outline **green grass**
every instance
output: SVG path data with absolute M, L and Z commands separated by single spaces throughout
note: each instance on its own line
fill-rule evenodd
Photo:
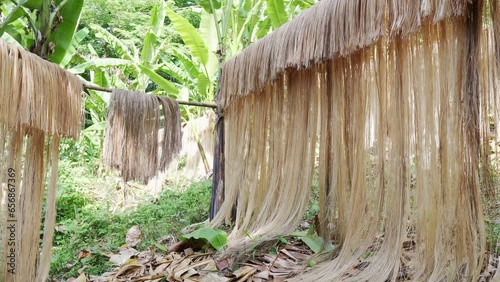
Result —
M 319 212 L 319 172 L 316 168 L 313 176 L 311 189 L 309 202 L 303 219 L 306 220 L 310 220 L 314 218 Z
M 112 266 L 108 262 L 108 258 L 102 254 L 112 252 L 125 243 L 125 236 L 129 228 L 137 224 L 141 227 L 142 235 L 142 242 L 135 248 L 139 250 L 149 249 L 158 239 L 171 234 L 178 235 L 181 229 L 191 224 L 204 221 L 208 218 L 211 185 L 210 181 L 196 182 L 187 187 L 167 187 L 156 200 L 144 197 L 137 202 L 141 202 L 133 208 L 126 208 L 116 212 L 111 211 L 114 204 L 112 197 L 103 197 L 96 199 L 97 190 L 105 193 L 110 189 L 116 189 L 116 185 L 108 185 L 109 182 L 101 177 L 91 176 L 80 168 L 74 167 L 66 163 L 61 163 L 57 208 L 57 222 L 58 230 L 55 235 L 51 271 L 51 278 L 60 280 L 78 276 L 78 270 L 86 265 L 85 274 L 98 275 L 109 270 Z M 92 256 L 78 260 L 78 253 L 84 249 L 89 250 Z
M 486 223 L 486 235 L 487 249 L 492 253 L 498 255 L 500 255 L 500 223 L 496 222 L 492 222 L 487 220 Z

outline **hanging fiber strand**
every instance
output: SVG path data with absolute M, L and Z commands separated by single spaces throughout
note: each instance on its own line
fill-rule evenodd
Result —
M 81 130 L 82 112 L 82 84 L 79 78 L 54 64 L 43 60 L 37 56 L 11 45 L 0 39 L 0 70 L 1 80 L 0 105 L 0 122 L 7 125 L 10 130 L 21 126 L 38 129 L 49 134 L 78 139 Z
M 0 280 L 19 282 L 31 281 L 42 282 L 47 280 L 49 271 L 53 236 L 55 225 L 55 205 L 59 144 L 60 137 L 78 138 L 83 115 L 82 106 L 82 85 L 79 78 L 65 71 L 57 66 L 34 55 L 0 40 L 0 115 Z M 46 186 L 46 212 L 44 222 L 44 236 L 40 241 L 40 234 L 42 223 L 42 209 Z
M 179 106 L 175 100 L 165 97 L 149 95 L 137 92 L 114 89 L 107 115 L 107 128 L 104 143 L 104 163 L 110 167 L 118 170 L 125 181 L 136 180 L 146 183 L 159 172 L 164 171 L 181 150 L 181 127 Z
M 399 0 L 323 0 L 274 32 L 253 44 L 222 67 L 219 103 L 225 114 L 225 202 L 210 225 L 215 227 L 225 223 L 233 224 L 225 255 L 234 255 L 269 240 L 274 240 L 295 231 L 306 210 L 315 166 L 319 164 L 319 234 L 336 245 L 335 258 L 316 267 L 291 281 L 477 281 L 483 262 L 485 247 L 485 231 L 481 193 L 491 199 L 499 189 L 492 184 L 490 172 L 498 168 L 498 152 L 491 153 L 491 144 L 497 143 L 500 130 L 498 83 L 500 9 L 497 2 L 476 0 L 403 1 Z M 493 22 L 489 25 L 482 22 L 490 12 Z M 491 133 L 490 120 L 494 120 L 497 132 Z M 318 149 L 319 161 L 314 159 Z

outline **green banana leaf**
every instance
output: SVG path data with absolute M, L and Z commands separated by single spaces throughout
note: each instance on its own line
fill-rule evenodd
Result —
M 180 50 L 180 46 L 179 48 L 172 48 L 172 52 L 174 56 L 182 65 L 192 79 L 196 79 L 200 74 L 201 72 L 198 68 L 190 58 Z
M 19 5 L 13 6 L 12 9 L 0 25 L 0 37 L 5 32 L 9 25 L 10 24 L 21 17 L 22 17 L 28 14 L 27 13 L 24 9 L 23 4 L 25 4 L 26 0 L 19 2 Z M 10 6 L 5 6 L 8 7 Z
M 119 39 L 105 29 L 98 25 L 94 24 L 89 24 L 89 26 L 93 31 L 94 29 L 95 35 L 96 37 L 105 41 L 108 43 L 119 52 L 121 57 L 127 59 L 133 60 L 136 58 L 132 54 L 129 48 Z
M 71 44 L 68 48 L 66 53 L 64 57 L 60 63 L 59 62 L 60 66 L 65 67 L 71 60 L 76 53 L 78 47 L 85 37 L 89 34 L 89 29 L 85 28 L 76 33 L 73 39 Z
M 91 78 L 93 83 L 100 86 L 105 87 L 110 87 L 110 84 L 105 72 L 100 69 L 96 69 L 96 70 L 91 72 Z
M 271 21 L 268 17 L 264 20 L 259 22 L 255 31 L 255 35 L 257 38 L 258 39 L 262 38 L 268 34 L 270 29 L 272 25 Z
M 174 94 L 178 94 L 179 90 L 169 81 L 158 74 L 154 71 L 142 65 L 138 65 L 142 73 L 146 75 L 155 83 L 161 88 L 167 92 L 170 93 Z
M 155 40 L 156 42 L 156 37 L 153 33 L 149 32 L 145 35 L 145 39 L 143 43 L 143 48 L 141 54 L 141 61 L 144 65 L 149 66 L 154 55 L 155 48 L 154 45 Z
M 96 51 L 92 45 L 93 44 L 88 43 L 87 46 L 88 49 L 90 54 L 97 57 L 98 55 L 97 51 Z
M 14 39 L 13 40 L 18 43 L 15 45 L 21 46 L 21 48 L 28 49 L 33 43 L 33 36 L 31 33 L 27 35 L 26 35 L 24 30 L 25 24 L 20 18 L 19 20 L 15 21 L 10 24 L 5 28 L 5 32 L 1 35 L 2 38 L 7 36 L 10 40 Z
M 216 10 L 221 8 L 221 1 L 219 0 L 196 0 L 197 4 L 203 8 L 206 12 L 211 14 L 213 13 L 212 6 L 212 4 L 215 10 L 216 8 Z
M 39 9 L 41 7 L 42 3 L 43 0 L 28 0 L 22 5 L 25 7 L 29 8 L 31 10 L 35 9 Z
M 158 69 L 161 71 L 171 76 L 176 79 L 179 83 L 184 84 L 188 84 L 190 80 L 190 78 L 185 69 L 179 67 L 173 63 L 171 62 L 166 62 Z
M 209 52 L 208 57 L 208 61 L 206 65 L 207 72 L 206 75 L 210 80 L 214 79 L 215 75 L 217 74 L 218 68 L 218 59 L 215 53 L 217 51 L 219 43 L 218 38 L 216 31 L 215 22 L 213 16 L 203 11 L 201 14 L 200 29 L 200 34 L 204 42 L 207 47 Z
M 275 29 L 286 23 L 288 21 L 288 17 L 285 6 L 283 0 L 267 0 L 267 11 L 270 18 L 273 26 Z
M 164 12 L 163 1 L 161 1 L 160 4 L 154 6 L 151 12 L 150 29 L 146 35 L 145 38 L 141 55 L 141 60 L 144 65 L 150 67 L 156 52 L 155 43 L 159 34 L 165 18 Z
M 309 8 L 317 2 L 317 0 L 293 0 L 291 1 L 290 1 L 289 5 L 292 6 L 293 10 L 295 10 L 297 6 L 298 8 L 299 6 L 300 10 L 304 10 Z M 292 10 L 291 12 L 293 12 Z
M 201 73 L 198 78 L 197 80 L 197 84 L 198 90 L 201 95 L 205 97 L 208 97 L 209 88 L 210 82 L 208 78 L 206 77 L 204 73 Z M 209 98 L 211 98 L 210 96 Z
M 1 35 L 0 38 L 4 39 L 5 41 L 16 46 L 20 48 L 24 48 L 15 38 L 8 33 L 5 33 Z
M 151 14 L 150 24 L 151 32 L 158 36 L 160 33 L 161 29 L 163 26 L 165 17 L 164 10 L 164 2 L 160 0 L 159 4 L 154 6 L 152 11 Z
M 166 6 L 165 10 L 168 16 L 172 22 L 177 32 L 180 35 L 188 49 L 190 50 L 193 56 L 198 62 L 206 67 L 208 63 L 209 57 L 208 49 L 198 31 L 183 17 L 177 14 L 172 10 Z
M 60 13 L 63 20 L 51 34 L 50 33 L 49 41 L 55 43 L 55 49 L 53 54 L 49 55 L 49 60 L 59 65 L 64 60 L 73 40 L 73 37 L 76 31 L 80 18 L 84 0 L 68 0 L 62 8 L 61 7 Z M 60 5 L 63 0 L 56 0 L 56 5 Z

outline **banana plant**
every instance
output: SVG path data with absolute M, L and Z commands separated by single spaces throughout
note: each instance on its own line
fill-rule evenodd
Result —
M 296 14 L 314 4 L 317 0 L 309 0 L 303 1 L 293 0 L 198 0 L 197 4 L 202 8 L 200 26 L 198 30 L 178 13 L 170 8 L 165 8 L 166 14 L 170 19 L 176 31 L 183 38 L 184 46 L 171 46 L 171 53 L 164 61 L 161 70 L 173 77 L 189 90 L 191 99 L 198 100 L 211 101 L 214 96 L 218 70 L 223 63 L 254 41 L 264 36 L 288 21 Z
M 171 54 L 167 56 L 163 68 L 165 72 L 177 78 L 184 85 L 188 87 L 185 91 L 191 92 L 190 95 L 191 100 L 200 101 L 211 101 L 213 97 L 218 66 L 217 56 L 215 54 L 216 47 L 218 44 L 218 37 L 212 32 L 216 29 L 212 18 L 207 16 L 206 12 L 202 12 L 199 30 L 192 26 L 189 21 L 168 7 L 165 10 L 173 25 L 176 31 L 182 38 L 184 45 L 171 45 Z
M 67 64 L 75 53 L 75 45 L 82 41 L 82 36 L 85 36 L 85 32 L 79 33 L 76 38 L 75 35 L 80 18 L 84 0 L 24 0 L 16 1 L 13 0 L 9 1 L 4 1 L 0 6 L 0 10 L 5 17 L 0 23 L 0 37 L 10 42 L 18 45 L 30 50 L 40 56 L 63 66 Z
M 219 62 L 222 63 L 236 54 L 253 42 L 263 37 L 272 31 L 278 28 L 303 10 L 308 8 L 318 1 L 316 0 L 231 0 L 198 0 L 197 2 L 204 10 L 204 12 L 210 14 L 216 24 L 215 29 L 217 33 L 219 44 L 217 52 L 219 56 Z
M 26 46 L 33 42 L 33 35 L 29 33 L 30 38 L 24 34 L 27 29 L 28 27 L 28 20 L 32 27 L 35 28 L 33 18 L 30 14 L 33 12 L 26 6 L 34 6 L 28 1 L 24 0 L 18 3 L 5 1 L 4 3 L 0 5 L 0 35 L 3 39 L 22 47 Z M 32 7 L 33 9 L 36 7 Z
M 258 24 L 264 0 L 245 0 L 236 5 L 231 1 L 209 0 L 200 0 L 196 2 L 202 7 L 200 25 L 198 30 L 177 12 L 167 7 L 165 11 L 176 31 L 182 39 L 184 44 L 171 46 L 170 53 L 165 59 L 161 70 L 178 80 L 189 92 L 190 99 L 198 101 L 212 101 L 214 96 L 218 71 L 222 63 L 233 54 L 235 54 L 249 44 L 250 40 L 243 39 L 249 29 L 253 30 Z M 225 53 L 226 48 L 221 46 L 230 46 L 230 56 Z M 229 25 L 237 25 L 242 27 L 228 29 Z M 238 44 L 233 42 L 242 42 L 246 40 L 248 44 Z M 231 40 L 228 40 L 228 34 L 232 34 Z M 267 33 L 268 29 L 263 33 Z
M 158 73 L 161 57 L 161 50 L 165 47 L 157 41 L 163 29 L 164 17 L 164 4 L 162 0 L 152 8 L 149 29 L 145 36 L 141 51 L 133 45 L 127 45 L 109 31 L 102 27 L 91 23 L 88 27 L 93 30 L 96 37 L 104 41 L 118 52 L 120 58 L 98 58 L 95 53 L 91 55 L 87 62 L 72 67 L 69 71 L 78 74 L 82 74 L 88 70 L 98 75 L 89 81 L 102 87 L 103 85 L 111 80 L 106 78 L 110 72 L 114 72 L 114 76 L 120 78 L 111 81 L 111 87 L 131 89 L 146 92 L 154 92 L 157 94 L 167 94 L 173 98 L 177 98 L 180 91 L 173 83 Z M 157 89 L 151 89 L 151 82 L 157 85 Z M 92 45 L 88 48 L 93 50 Z

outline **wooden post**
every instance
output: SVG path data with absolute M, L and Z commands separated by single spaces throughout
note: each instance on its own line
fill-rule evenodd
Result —
M 213 219 L 224 201 L 224 190 L 225 168 L 224 145 L 224 115 L 222 109 L 218 108 L 216 111 L 217 116 L 216 120 L 215 133 L 215 149 L 214 154 L 213 173 L 212 196 L 210 208 L 210 220 L 214 220 Z
M 225 137 L 224 134 L 224 110 L 220 105 L 221 85 L 222 69 L 225 59 L 225 53 L 224 36 L 220 31 L 218 25 L 216 25 L 219 39 L 219 44 L 217 52 L 218 60 L 219 64 L 217 84 L 217 89 L 215 97 L 215 101 L 217 106 L 216 110 L 215 143 L 213 169 L 212 195 L 210 207 L 210 221 L 212 221 L 222 205 L 224 201 L 225 185 L 225 167 L 224 144 Z M 213 18 L 216 19 L 215 13 Z

